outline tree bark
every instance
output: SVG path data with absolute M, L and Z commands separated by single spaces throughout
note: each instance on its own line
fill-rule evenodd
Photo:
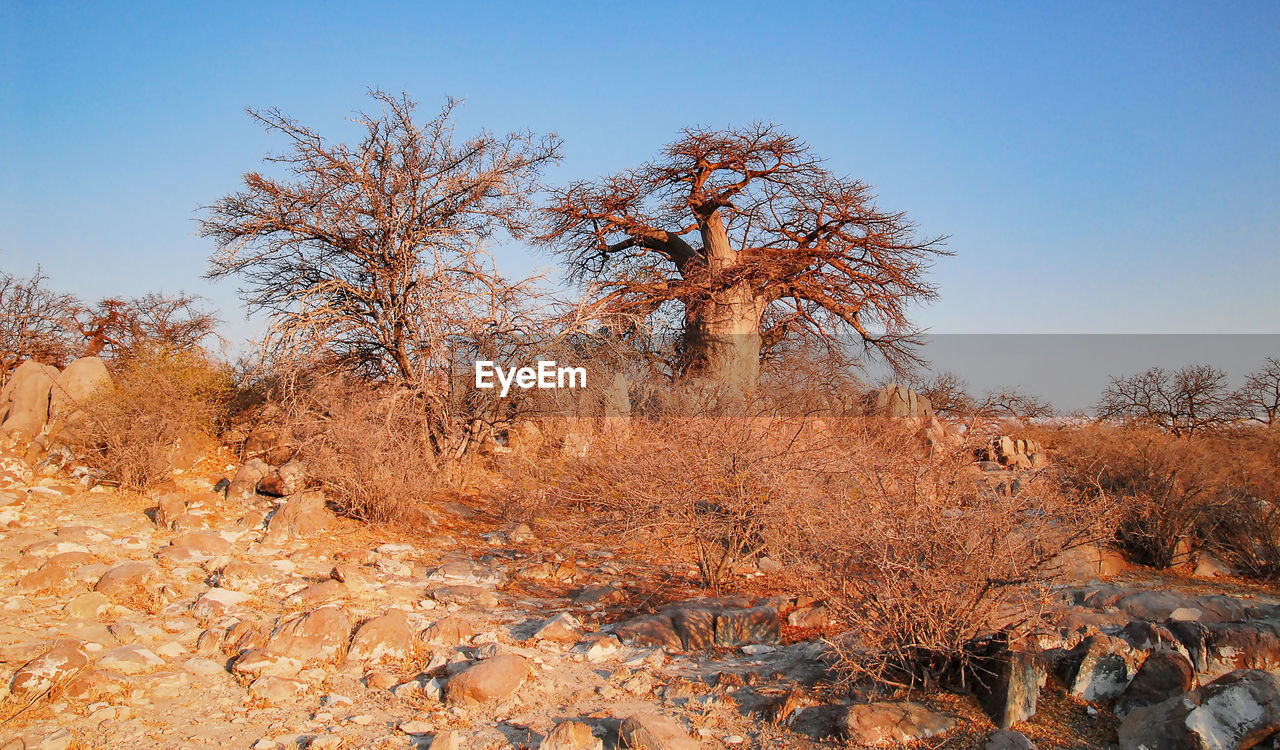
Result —
M 719 214 L 714 212 L 702 222 L 701 231 L 712 289 L 707 298 L 692 305 L 686 310 L 684 368 L 685 377 L 708 377 L 735 386 L 745 391 L 753 390 L 759 377 L 759 359 L 762 343 L 760 325 L 768 301 L 763 293 L 744 280 L 722 287 L 715 277 L 732 271 L 739 262 L 737 254 L 731 246 Z

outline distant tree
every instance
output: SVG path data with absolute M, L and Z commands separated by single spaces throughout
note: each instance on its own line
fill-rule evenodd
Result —
M 1261 369 L 1247 376 L 1245 384 L 1234 395 L 1242 415 L 1252 420 L 1268 425 L 1275 425 L 1280 417 L 1280 359 L 1268 357 Z
M 96 306 L 78 308 L 74 324 L 83 338 L 82 357 L 103 355 L 119 358 L 129 357 L 138 352 L 140 346 L 155 346 L 167 351 L 193 350 L 200 347 L 210 339 L 216 337 L 217 317 L 202 307 L 203 298 L 183 293 L 171 296 L 158 293 L 150 293 L 138 298 L 109 298 L 101 300 Z
M 595 301 L 602 310 L 639 316 L 678 315 L 683 333 L 683 372 L 751 387 L 757 381 L 761 352 L 803 329 L 830 341 L 843 331 L 853 331 L 864 346 L 878 352 L 897 368 L 915 361 L 916 332 L 907 317 L 912 304 L 935 298 L 935 290 L 924 278 L 932 260 L 943 254 L 942 239 L 919 239 L 904 214 L 877 209 L 869 186 L 857 180 L 834 176 L 804 142 L 767 123 L 726 130 L 687 130 L 653 162 L 595 181 L 575 182 L 555 193 L 544 211 L 548 224 L 540 240 L 560 252 L 576 280 L 594 283 Z
M 954 372 L 947 371 L 936 374 L 925 380 L 912 383 L 911 387 L 918 393 L 928 398 L 934 411 L 939 417 L 956 420 L 968 419 L 976 410 L 977 406 L 973 398 L 968 392 L 968 384 Z
M 558 158 L 560 140 L 524 132 L 499 137 L 483 131 L 465 141 L 456 141 L 451 117 L 457 102 L 450 100 L 436 117 L 423 123 L 414 122 L 415 102 L 374 90 L 381 112 L 356 116 L 364 135 L 355 146 L 334 142 L 274 109 L 247 112 L 269 131 L 285 136 L 291 149 L 266 159 L 288 171 L 291 180 L 254 172 L 244 175 L 244 189 L 215 201 L 201 221 L 200 234 L 217 242 L 208 277 L 238 276 L 246 283 L 241 292 L 250 309 L 266 313 L 270 324 L 264 347 L 283 359 L 333 354 L 348 369 L 397 382 L 418 381 L 446 363 L 455 340 L 499 335 L 517 324 L 512 320 L 529 284 L 508 282 L 495 272 L 481 244 L 500 229 L 518 236 L 527 229 L 527 212 L 540 170 Z
M 1189 436 L 1226 424 L 1239 416 L 1228 390 L 1226 373 L 1209 365 L 1193 365 L 1172 371 L 1157 367 L 1125 378 L 1113 378 L 1101 397 L 1095 411 L 1100 418 L 1145 421 L 1178 436 Z
M 46 285 L 48 277 L 38 268 L 32 276 L 24 278 L 0 271 L 0 384 L 6 380 L 9 372 L 24 360 L 31 359 L 47 364 L 59 366 L 74 355 L 78 337 L 74 327 L 74 314 L 79 303 L 73 296 L 52 291 Z

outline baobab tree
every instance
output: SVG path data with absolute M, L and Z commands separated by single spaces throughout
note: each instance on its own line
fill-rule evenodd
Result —
M 768 123 L 739 129 L 686 131 L 651 163 L 593 181 L 579 181 L 554 192 L 543 212 L 548 225 L 539 239 L 564 257 L 573 279 L 590 284 L 598 310 L 644 318 L 673 312 L 681 317 L 684 374 L 710 377 L 750 388 L 758 378 L 761 352 L 792 335 L 815 335 L 829 343 L 850 330 L 897 369 L 914 362 L 917 333 L 907 317 L 910 304 L 933 299 L 937 293 L 925 278 L 932 261 L 944 252 L 941 238 L 919 239 L 905 214 L 879 210 L 869 187 L 859 180 L 834 176 L 806 143 Z

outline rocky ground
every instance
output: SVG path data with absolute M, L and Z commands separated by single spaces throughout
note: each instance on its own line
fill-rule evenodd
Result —
M 446 503 L 431 529 L 412 533 L 335 518 L 317 492 L 296 492 L 276 499 L 243 489 L 290 478 L 263 465 L 239 466 L 228 454 L 207 460 L 148 497 L 93 484 L 73 472 L 39 472 L 11 453 L 0 458 L 0 655 L 9 678 L 0 689 L 0 748 L 409 747 L 815 747 L 837 740 L 872 745 L 903 741 L 926 747 L 1071 747 L 1139 746 L 1153 732 L 1175 732 L 1201 703 L 1251 710 L 1275 697 L 1264 718 L 1244 728 L 1256 742 L 1280 727 L 1280 691 L 1268 671 L 1280 667 L 1280 596 L 1218 583 L 1175 581 L 1179 589 L 1162 591 L 1151 576 L 1063 587 L 1057 630 L 1046 633 L 1033 655 L 996 658 L 997 681 L 971 695 L 939 694 L 906 701 L 853 704 L 824 681 L 821 604 L 790 595 L 688 601 L 676 591 L 638 590 L 632 562 L 615 558 L 605 539 L 568 554 L 541 546 L 534 528 L 503 524 L 483 507 Z M 1021 734 L 996 732 L 1002 716 Z

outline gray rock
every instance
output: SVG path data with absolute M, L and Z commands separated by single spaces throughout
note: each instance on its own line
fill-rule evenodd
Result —
M 1258 670 L 1240 670 L 1226 675 L 1203 687 L 1154 705 L 1132 710 L 1119 727 L 1119 747 L 1123 750 L 1181 750 L 1185 748 L 1221 750 L 1242 750 L 1252 747 L 1280 729 L 1280 683 L 1275 676 Z

